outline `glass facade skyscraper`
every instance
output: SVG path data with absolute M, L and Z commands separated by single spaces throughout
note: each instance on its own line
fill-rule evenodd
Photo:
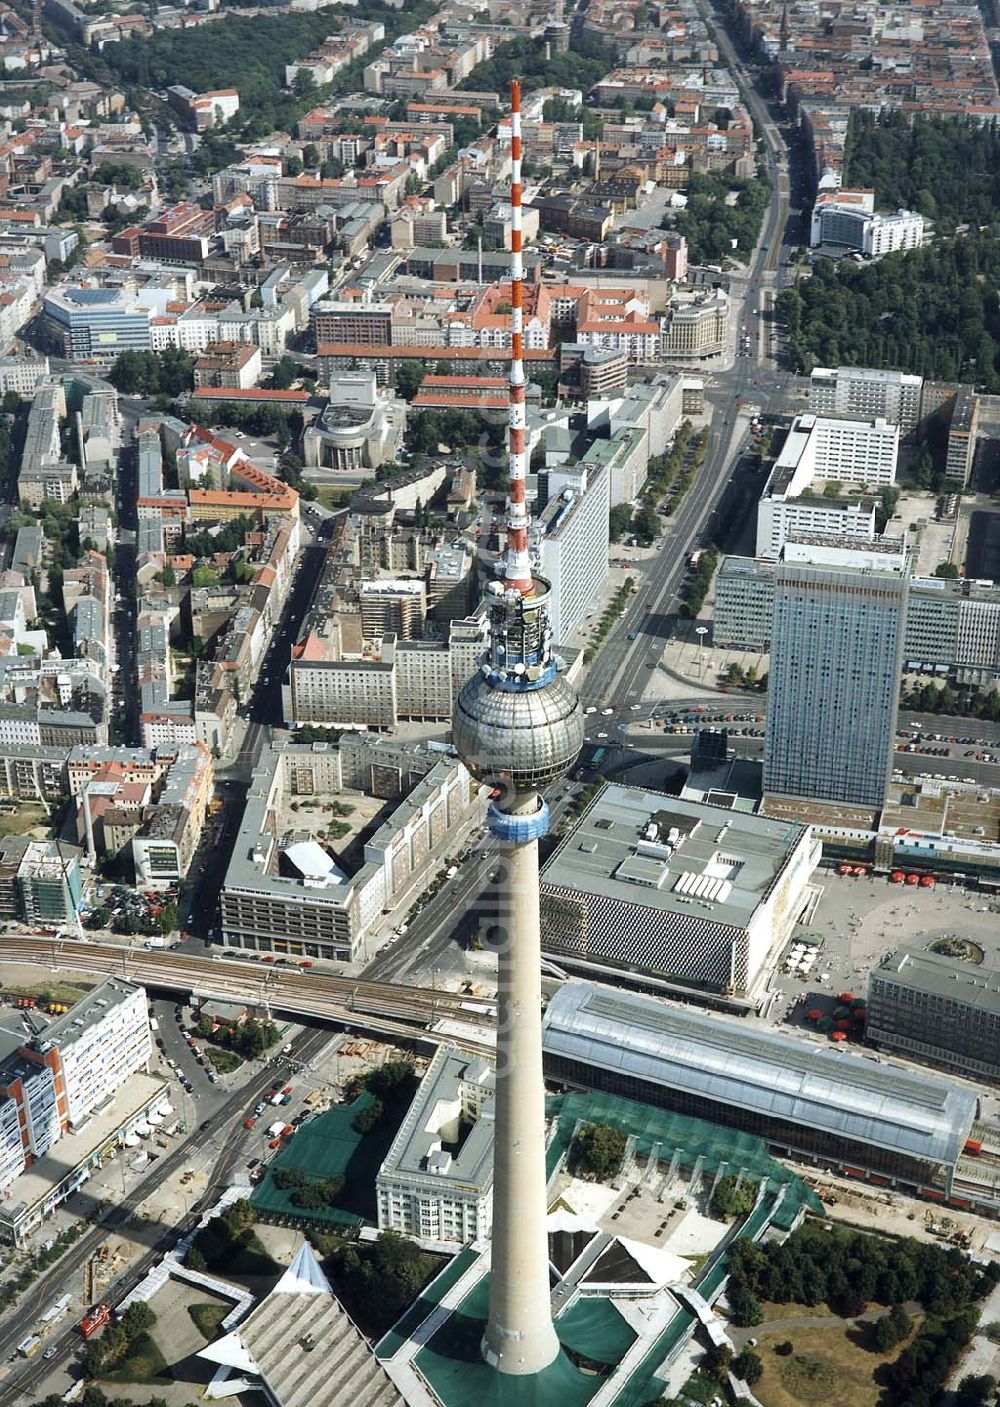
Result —
M 906 554 L 886 555 L 883 563 L 876 552 L 829 548 L 814 551 L 797 546 L 794 560 L 782 559 L 776 569 L 763 782 L 765 793 L 872 808 L 883 805 L 890 777 L 903 650 L 909 575 Z

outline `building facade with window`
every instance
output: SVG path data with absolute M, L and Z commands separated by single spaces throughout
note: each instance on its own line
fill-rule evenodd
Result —
M 877 808 L 883 804 L 890 778 L 904 647 L 909 578 L 909 557 L 812 545 L 788 546 L 774 573 L 774 605 L 763 772 L 764 794 Z
M 897 1051 L 977 1080 L 1000 1081 L 1000 970 L 930 952 L 903 946 L 869 974 L 866 1036 L 880 1048 Z

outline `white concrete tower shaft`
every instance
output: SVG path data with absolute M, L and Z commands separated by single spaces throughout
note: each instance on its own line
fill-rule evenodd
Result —
M 510 823 L 508 840 L 500 823 L 490 827 L 506 843 L 505 936 L 498 958 L 498 1019 L 491 1281 L 488 1322 L 483 1341 L 484 1358 L 504 1374 L 532 1374 L 551 1363 L 560 1350 L 551 1315 L 547 1230 L 546 1161 L 542 1055 L 538 823 L 547 810 L 535 792 L 511 797 L 503 813 Z M 522 825 L 528 840 L 515 838 Z

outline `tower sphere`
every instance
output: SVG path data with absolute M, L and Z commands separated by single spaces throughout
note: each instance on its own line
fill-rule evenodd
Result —
M 553 674 L 541 688 L 498 688 L 486 673 L 480 672 L 466 683 L 458 699 L 453 722 L 453 741 L 464 764 L 477 779 L 520 792 L 538 791 L 559 778 L 573 766 L 583 744 L 584 724 L 582 710 L 574 688 L 559 674 Z

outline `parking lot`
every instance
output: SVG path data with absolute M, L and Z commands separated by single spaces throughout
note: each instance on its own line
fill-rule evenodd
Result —
M 88 929 L 102 929 L 119 934 L 156 937 L 162 933 L 161 920 L 169 905 L 176 905 L 179 890 L 174 886 L 161 890 L 144 891 L 116 884 L 97 885 L 93 894 L 93 903 L 90 909 L 80 908 L 81 918 Z M 157 945 L 166 945 L 161 938 Z

